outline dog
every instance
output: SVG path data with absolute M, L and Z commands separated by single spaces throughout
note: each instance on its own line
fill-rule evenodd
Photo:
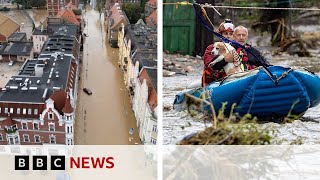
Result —
M 215 44 L 214 42 L 214 47 L 211 53 L 214 57 L 217 57 L 208 65 L 211 67 L 217 63 L 224 59 L 224 57 L 228 54 L 237 54 L 235 48 L 229 44 L 228 43 L 220 42 L 216 42 Z M 237 56 L 237 58 L 232 61 L 234 62 L 230 62 L 228 63 L 223 67 L 225 72 L 227 75 L 240 72 L 244 72 L 243 71 L 241 68 L 242 65 L 239 56 Z

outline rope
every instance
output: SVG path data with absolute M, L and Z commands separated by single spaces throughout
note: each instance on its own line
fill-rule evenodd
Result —
M 320 9 L 316 8 L 278 8 L 262 7 L 253 7 L 247 6 L 247 7 L 231 6 L 215 6 L 209 5 L 206 7 L 210 8 L 214 7 L 215 8 L 222 8 L 239 9 L 250 9 L 267 10 L 297 10 L 302 11 L 300 10 L 307 11 L 320 11 Z
M 267 10 L 291 10 L 308 11 L 320 11 L 320 9 L 318 8 L 281 8 L 263 7 L 257 7 L 247 6 L 241 7 L 243 6 L 214 6 L 210 4 L 206 3 L 205 4 L 193 3 L 195 4 L 202 7 L 207 8 L 213 8 L 213 9 L 217 8 L 221 8 L 238 9 L 250 9 Z M 178 8 L 178 5 L 188 5 L 192 6 L 192 3 L 190 3 L 186 1 L 181 1 L 183 2 L 169 3 L 163 3 L 163 5 L 176 5 Z M 221 16 L 219 12 L 218 14 Z
M 210 31 L 215 35 L 219 37 L 223 42 L 228 43 L 233 43 L 233 44 L 246 50 L 257 60 L 261 63 L 265 71 L 270 78 L 273 79 L 273 75 L 270 70 L 269 70 L 265 64 L 263 64 L 262 60 L 255 55 L 251 50 L 246 48 L 245 46 L 238 43 L 239 42 L 232 41 L 226 38 L 219 33 L 218 33 L 209 27 L 208 26 L 206 22 L 204 20 L 199 13 L 196 8 L 197 3 L 195 2 L 193 5 L 195 11 L 197 16 L 200 20 L 203 25 Z

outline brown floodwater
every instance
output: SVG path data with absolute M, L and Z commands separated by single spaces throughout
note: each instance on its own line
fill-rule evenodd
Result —
M 30 9 L 26 10 L 27 12 L 33 20 L 36 27 L 40 25 L 40 22 L 42 22 L 46 19 L 47 15 L 47 10 L 45 9 Z
M 106 32 L 105 32 L 103 16 L 99 17 L 99 13 L 95 10 L 88 7 L 85 17 L 87 25 L 84 31 L 88 36 L 85 41 L 81 71 L 81 79 L 79 85 L 79 89 L 75 127 L 75 143 L 80 145 L 87 144 L 93 145 L 94 144 L 134 144 L 136 143 L 140 144 L 140 140 L 138 134 L 136 126 L 136 122 L 129 100 L 129 96 L 124 84 L 123 75 L 118 66 L 118 49 L 111 48 L 110 46 L 106 41 Z M 89 88 L 93 93 L 90 97 L 81 90 L 85 87 Z M 133 135 L 129 135 L 129 129 L 131 128 L 135 129 Z

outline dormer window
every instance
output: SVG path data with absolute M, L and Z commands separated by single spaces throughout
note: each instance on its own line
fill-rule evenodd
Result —
M 49 120 L 53 120 L 53 113 L 51 112 L 48 113 L 48 118 Z

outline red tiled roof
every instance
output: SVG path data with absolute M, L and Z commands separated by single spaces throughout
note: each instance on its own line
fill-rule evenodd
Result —
M 60 90 L 58 91 L 57 91 L 50 96 L 50 97 L 54 102 L 54 107 L 61 115 L 62 113 L 62 109 L 64 108 L 66 100 L 66 96 L 67 96 L 66 92 L 64 90 Z
M 65 9 L 60 11 L 59 12 L 57 15 L 57 17 L 59 17 L 72 23 L 78 25 L 80 25 L 80 23 L 77 19 L 76 15 L 74 14 L 72 10 Z
M 119 6 L 115 5 L 110 9 L 111 12 L 111 16 L 109 18 L 113 19 L 113 26 L 112 24 L 111 29 L 115 28 L 118 24 L 122 22 L 127 23 L 126 20 L 126 19 L 125 15 L 121 9 L 120 10 L 116 7 L 121 7 Z M 122 13 L 119 13 L 120 12 Z
M 67 8 L 76 9 L 78 8 L 72 3 L 72 2 L 71 0 L 66 6 Z
M 13 119 L 9 116 L 4 120 L 3 120 L 1 125 L 4 126 L 12 126 L 12 125 L 16 124 L 16 121 L 12 120 Z
M 151 15 L 146 18 L 146 22 L 149 27 L 153 27 L 157 28 L 157 10 L 155 10 Z
M 146 3 L 152 5 L 156 7 L 157 7 L 157 0 L 150 0 Z
M 69 95 L 66 99 L 64 108 L 61 110 L 65 113 L 72 113 L 74 110 L 72 106 L 71 105 Z

